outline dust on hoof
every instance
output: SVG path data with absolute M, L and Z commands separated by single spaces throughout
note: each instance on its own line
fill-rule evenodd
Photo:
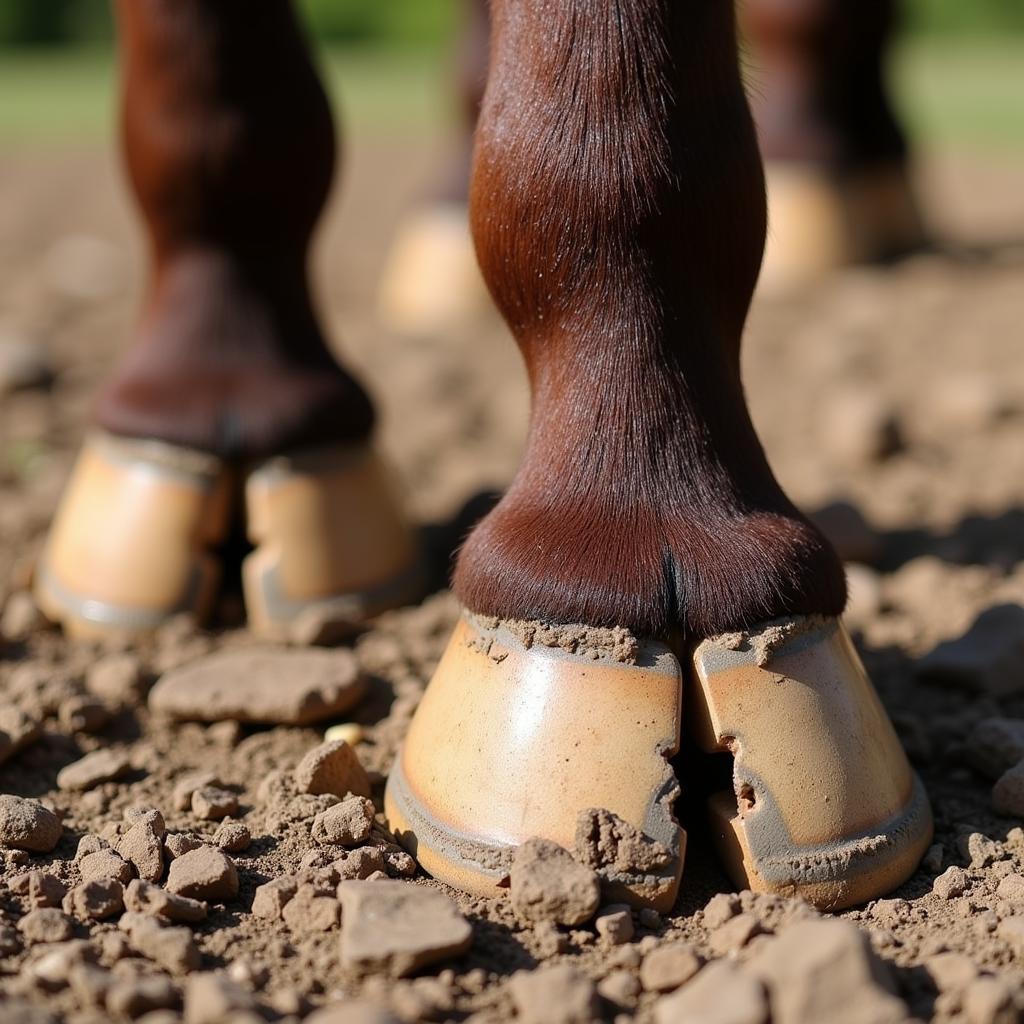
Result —
M 358 702 L 365 692 L 366 680 L 351 652 L 343 650 L 241 650 L 221 652 L 170 671 L 160 678 L 150 693 L 149 703 L 152 710 L 174 719 L 213 722 L 224 720 L 265 724 L 306 725 L 342 713 Z

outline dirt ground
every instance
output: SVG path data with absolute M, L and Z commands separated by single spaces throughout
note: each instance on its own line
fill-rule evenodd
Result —
M 42 735 L 0 767 L 0 792 L 40 799 L 62 817 L 63 835 L 52 854 L 0 851 L 0 1020 L 178 1019 L 183 991 L 187 1021 L 299 1019 L 325 1003 L 348 1005 L 363 996 L 405 1020 L 648 1020 L 765 1021 L 765 1010 L 737 1005 L 742 984 L 725 985 L 705 1016 L 667 1005 L 674 984 L 652 981 L 651 954 L 662 948 L 739 965 L 740 978 L 762 977 L 751 964 L 813 912 L 795 900 L 731 896 L 694 820 L 681 899 L 669 915 L 634 915 L 629 940 L 588 923 L 561 931 L 519 923 L 507 901 L 472 900 L 451 892 L 474 931 L 469 951 L 398 981 L 386 970 L 359 971 L 340 963 L 337 920 L 316 932 L 310 918 L 270 919 L 251 913 L 255 889 L 267 880 L 324 869 L 309 831 L 315 806 L 289 816 L 260 784 L 269 773 L 290 770 L 324 735 L 319 728 L 174 724 L 149 712 L 144 691 L 163 671 L 220 650 L 251 647 L 235 598 L 224 600 L 219 627 L 200 634 L 177 622 L 153 641 L 115 652 L 138 685 L 97 709 L 81 695 L 112 651 L 67 640 L 27 616 L 22 591 L 81 436 L 91 394 L 128 334 L 144 270 L 144 250 L 112 158 L 94 150 L 14 153 L 0 157 L 0 335 L 36 341 L 55 373 L 53 384 L 0 395 L 0 598 L 8 640 L 0 639 L 0 703 L 17 703 L 42 721 Z M 994 779 L 1024 756 L 1024 610 L 1005 612 L 995 633 L 975 640 L 955 686 L 927 674 L 929 652 L 967 632 L 980 612 L 995 605 L 1024 606 L 1024 161 L 942 156 L 922 166 L 924 194 L 945 250 L 886 269 L 848 270 L 806 295 L 756 305 L 745 345 L 745 377 L 756 424 L 784 486 L 804 509 L 849 501 L 867 521 L 856 551 L 849 625 L 935 807 L 936 843 L 922 868 L 892 897 L 840 915 L 863 931 L 872 952 L 850 948 L 814 975 L 812 950 L 787 991 L 768 981 L 773 1021 L 1014 1021 L 1024 1006 L 1024 834 L 1024 801 L 991 803 Z M 403 479 L 409 507 L 436 559 L 436 596 L 384 616 L 352 644 L 369 693 L 344 719 L 364 726 L 357 752 L 371 775 L 379 811 L 383 776 L 458 612 L 443 586 L 445 561 L 461 533 L 514 472 L 528 414 L 525 381 L 514 346 L 490 316 L 444 337 L 405 339 L 380 328 L 371 303 L 386 244 L 423 176 L 401 147 L 378 144 L 351 150 L 344 197 L 333 204 L 319 240 L 315 271 L 322 307 L 339 348 L 380 400 L 382 445 Z M 174 786 L 199 767 L 234 792 L 252 843 L 233 855 L 241 880 L 238 897 L 217 901 L 193 931 L 202 966 L 181 966 L 124 945 L 116 914 L 98 922 L 73 913 L 73 937 L 23 924 L 30 907 L 47 901 L 19 876 L 40 868 L 71 888 L 82 876 L 74 854 L 83 835 L 118 841 L 127 808 L 158 808 L 169 831 L 213 837 L 219 823 L 176 808 Z M 59 769 L 99 747 L 124 752 L 130 764 L 119 778 L 76 792 L 56 787 Z M 196 973 L 226 970 L 235 984 L 204 1000 L 193 987 Z M 521 983 L 520 970 L 542 977 L 540 1004 Z M 812 993 L 796 1008 L 786 992 Z

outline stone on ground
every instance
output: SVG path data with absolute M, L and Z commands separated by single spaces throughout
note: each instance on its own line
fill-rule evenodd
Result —
M 150 882 L 139 879 L 133 879 L 124 891 L 124 904 L 128 911 L 159 917 L 171 922 L 194 923 L 205 919 L 207 912 L 206 903 L 172 893 Z
M 185 987 L 183 1016 L 185 1024 L 220 1024 L 235 1014 L 256 1010 L 256 1003 L 252 994 L 224 973 L 200 973 L 188 979 Z
M 125 753 L 104 748 L 92 752 L 61 769 L 57 776 L 57 787 L 66 791 L 84 791 L 102 783 L 116 780 L 124 776 L 131 768 L 130 758 Z
M 63 899 L 63 911 L 81 920 L 102 920 L 120 913 L 124 908 L 124 891 L 121 883 L 115 880 L 107 879 L 85 881 L 71 889 Z
M 609 945 L 616 946 L 629 942 L 633 938 L 634 928 L 631 911 L 628 906 L 620 904 L 612 904 L 601 910 L 595 919 L 594 924 L 596 932 L 603 941 Z
M 17 927 L 28 943 L 54 943 L 66 941 L 73 936 L 73 923 L 65 913 L 55 908 L 42 908 L 29 912 L 18 921 Z
M 192 793 L 190 802 L 192 811 L 200 820 L 220 820 L 236 813 L 238 809 L 238 798 L 233 792 L 219 787 L 206 785 L 197 789 Z
M 11 892 L 24 897 L 32 908 L 59 907 L 67 890 L 65 884 L 53 874 L 40 870 L 32 870 L 15 876 L 9 880 L 9 887 Z
M 340 884 L 337 892 L 343 908 L 342 921 L 341 958 L 344 967 L 361 971 L 383 971 L 395 976 L 403 976 L 436 962 L 461 955 L 469 949 L 472 939 L 472 929 L 451 899 L 439 891 L 422 886 L 387 880 L 383 881 L 348 881 Z
M 509 983 L 510 992 L 517 1011 L 517 1019 L 524 1024 L 590 1024 L 601 1019 L 599 1000 L 595 985 L 587 976 L 571 965 L 561 964 L 539 968 L 531 972 L 518 972 Z
M 323 890 L 312 884 L 301 884 L 293 896 L 282 908 L 281 917 L 291 930 L 300 934 L 311 932 L 325 932 L 334 928 L 339 924 L 341 916 L 341 908 L 334 894 Z
M 369 838 L 374 818 L 374 808 L 372 803 L 364 797 L 353 796 L 338 803 L 316 816 L 312 826 L 312 838 L 321 844 L 348 847 L 355 846 Z
M 60 839 L 63 829 L 60 821 L 54 813 L 38 801 L 9 794 L 0 794 L 0 848 L 18 849 L 30 852 L 48 853 L 54 849 Z
M 600 883 L 595 872 L 574 860 L 570 853 L 554 842 L 534 837 L 518 847 L 513 856 L 510 876 L 512 905 L 517 915 L 526 922 L 552 921 L 567 926 L 578 926 L 593 917 L 600 903 Z
M 117 844 L 116 851 L 122 858 L 134 867 L 140 878 L 149 881 L 158 881 L 162 876 L 164 867 L 163 850 L 163 834 L 151 820 L 139 820 L 121 837 Z
M 712 962 L 697 974 L 695 978 L 671 994 L 660 998 L 654 1007 L 655 1024 L 680 1024 L 687 1022 L 706 1024 L 768 1024 L 768 1003 L 761 981 L 727 959 Z M 821 1018 L 817 1024 L 831 1018 Z M 774 1019 L 774 1024 L 782 1024 Z
M 314 795 L 332 794 L 341 797 L 349 793 L 368 798 L 371 793 L 370 780 L 351 745 L 342 739 L 319 744 L 305 755 L 296 767 L 293 777 L 299 792 Z
M 688 981 L 701 969 L 702 961 L 690 945 L 684 942 L 674 942 L 654 948 L 644 957 L 640 969 L 640 981 L 644 991 L 666 992 L 674 990 Z
M 100 880 L 115 879 L 124 885 L 129 883 L 132 878 L 132 869 L 130 864 L 113 849 L 101 849 L 84 855 L 79 862 L 79 869 L 83 880 Z
M 142 956 L 154 962 L 172 974 L 185 974 L 199 967 L 201 958 L 190 931 L 184 927 L 166 927 L 155 918 L 145 914 L 124 913 L 117 925 L 127 936 L 130 946 Z
M 234 899 L 238 895 L 239 881 L 237 869 L 229 857 L 221 851 L 212 847 L 202 846 L 174 859 L 170 866 L 166 886 L 171 893 L 193 899 L 211 902 L 220 902 Z
M 229 650 L 220 652 L 171 670 L 162 676 L 150 692 L 149 703 L 153 710 L 175 719 L 214 722 L 224 720 L 266 724 L 305 725 L 339 714 L 354 705 L 365 693 L 366 681 L 353 654 L 346 650 L 289 649 L 285 650 Z
M 271 880 L 257 888 L 255 892 L 252 907 L 252 913 L 257 917 L 272 920 L 280 919 L 285 906 L 295 895 L 298 889 L 298 884 L 296 880 L 288 875 Z
M 967 740 L 966 755 L 972 766 L 991 779 L 998 779 L 1001 775 L 1024 759 L 1024 719 L 1001 717 L 982 718 L 973 728 Z
M 41 722 L 14 704 L 4 702 L 0 707 L 0 764 L 10 759 L 38 738 L 41 733 Z

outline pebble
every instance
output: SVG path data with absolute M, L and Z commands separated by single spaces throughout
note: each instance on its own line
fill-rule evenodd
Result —
M 98 660 L 86 672 L 84 681 L 87 691 L 99 699 L 115 706 L 135 703 L 141 694 L 142 684 L 142 669 L 138 657 L 129 653 L 112 653 Z
M 192 833 L 186 832 L 168 833 L 164 839 L 164 849 L 168 859 L 173 860 L 199 848 L 204 845 L 201 839 Z
M 202 770 L 188 772 L 182 776 L 175 782 L 172 792 L 172 805 L 176 811 L 187 811 L 192 809 L 192 797 L 196 790 L 209 786 L 219 787 L 221 783 L 213 772 Z
M 762 983 L 729 960 L 717 960 L 703 969 L 690 981 L 671 994 L 660 998 L 654 1006 L 654 1019 L 657 1024 L 678 1024 L 691 1021 L 703 1024 L 766 1024 L 768 1017 L 768 1004 Z M 775 1024 L 789 1024 L 778 1017 Z M 814 1024 L 819 1024 L 829 1018 L 819 1018 Z
M 359 796 L 353 796 L 338 803 L 316 816 L 312 826 L 312 839 L 324 845 L 355 846 L 369 838 L 374 819 L 374 807 L 370 800 Z
M 630 1008 L 634 1005 L 641 991 L 641 985 L 635 976 L 627 970 L 614 970 L 598 983 L 597 990 L 601 997 L 621 1008 Z
M 185 987 L 183 1016 L 185 1024 L 221 1024 L 235 1013 L 256 1011 L 256 1002 L 251 993 L 224 973 L 200 973 L 188 979 Z
M 713 930 L 718 928 L 740 912 L 741 906 L 739 898 L 735 893 L 718 893 L 709 900 L 703 911 L 703 922 L 706 928 Z
M 764 929 L 759 920 L 753 913 L 743 912 L 727 921 L 714 930 L 709 939 L 709 945 L 713 952 L 721 956 L 742 948 L 754 937 L 763 933 Z
M 618 946 L 627 943 L 634 937 L 634 927 L 631 912 L 629 906 L 621 904 L 612 904 L 601 910 L 595 919 L 594 924 L 598 935 L 607 945 Z
M 108 749 L 100 749 L 90 753 L 61 769 L 57 776 L 57 787 L 65 791 L 83 791 L 105 782 L 117 780 L 125 775 L 132 768 L 128 755 L 122 752 Z
M 152 883 L 139 879 L 133 879 L 124 891 L 124 904 L 127 910 L 159 917 L 171 922 L 184 923 L 195 923 L 205 919 L 207 915 L 207 906 L 204 902 L 172 893 Z
M 283 876 L 272 880 L 258 887 L 255 892 L 252 907 L 252 913 L 258 917 L 271 920 L 280 919 L 285 906 L 295 895 L 298 889 L 298 882 L 290 876 Z
M 321 744 L 306 753 L 295 769 L 293 777 L 299 792 L 314 795 L 332 794 L 342 797 L 349 793 L 364 797 L 371 796 L 371 786 L 369 778 L 352 746 L 342 739 Z
M 999 697 L 1019 692 L 1024 688 L 1024 608 L 1016 604 L 1001 604 L 983 611 L 963 636 L 941 644 L 919 661 L 916 667 L 917 676 L 926 682 L 958 686 Z
M 110 718 L 110 711 L 103 702 L 94 697 L 86 695 L 74 695 L 65 699 L 61 704 L 58 714 L 58 722 L 65 731 L 73 733 L 77 732 L 96 733 L 107 724 Z
M 87 854 L 81 858 L 78 865 L 83 880 L 116 880 L 126 885 L 132 880 L 132 868 L 114 849 L 105 848 Z
M 40 908 L 29 912 L 18 921 L 17 927 L 26 941 L 33 943 L 46 942 L 51 943 L 64 942 L 73 936 L 73 922 L 64 912 L 55 908 Z
M 102 920 L 120 913 L 124 908 L 124 891 L 120 882 L 112 879 L 95 879 L 83 882 L 71 889 L 65 896 L 62 904 L 65 912 L 77 918 L 85 920 Z
M 374 846 L 367 846 L 356 849 L 345 851 L 343 855 L 333 862 L 333 866 L 338 872 L 340 880 L 362 880 L 367 878 L 375 872 L 385 870 L 385 859 L 383 851 L 379 848 Z
M 991 779 L 997 779 L 1006 771 L 1024 760 L 1024 719 L 1000 717 L 988 717 L 977 722 L 968 737 L 965 756 L 972 766 Z
M 30 852 L 48 853 L 54 849 L 61 837 L 63 828 L 56 814 L 38 801 L 9 794 L 0 794 L 0 848 L 24 850 Z
M 997 887 L 997 895 L 1001 898 L 1017 904 L 1024 904 L 1024 876 L 1013 872 L 1009 872 L 1001 878 Z
M 164 868 L 163 849 L 163 841 L 164 831 L 152 820 L 138 820 L 118 841 L 116 851 L 122 858 L 134 867 L 140 878 L 149 881 L 157 881 L 162 877 Z
M 361 971 L 381 971 L 396 976 L 403 976 L 436 962 L 460 955 L 468 950 L 472 941 L 472 929 L 451 899 L 437 890 L 396 881 L 347 881 L 339 884 L 338 895 L 343 907 L 341 961 L 344 967 Z
M 1 703 L 0 708 L 0 764 L 10 759 L 41 736 L 41 722 L 17 706 L 11 703 Z
M 160 924 L 156 918 L 140 913 L 125 913 L 119 922 L 119 928 L 126 933 L 130 946 L 141 955 L 159 965 L 172 974 L 186 973 L 199 967 L 201 957 L 189 929 L 182 927 L 167 927 Z
M 103 850 L 109 849 L 109 843 L 100 836 L 92 834 L 85 834 L 80 839 L 76 851 L 74 859 L 76 863 L 80 862 L 83 858 L 89 854 Z
M 539 967 L 536 971 L 515 973 L 509 983 L 509 990 L 518 1015 L 517 1019 L 524 1024 L 588 1024 L 601 1018 L 597 991 L 592 981 L 575 967 L 565 964 Z
M 872 952 L 866 935 L 850 922 L 834 919 L 814 919 L 795 922 L 774 939 L 762 943 L 746 963 L 747 969 L 767 985 L 770 992 L 773 1024 L 819 1024 L 823 1021 L 843 1020 L 855 1024 L 895 1024 L 908 1018 L 905 1006 L 895 995 L 888 967 Z
M 66 892 L 66 885 L 53 874 L 40 870 L 32 870 L 11 878 L 9 885 L 11 892 L 24 897 L 32 908 L 59 907 Z
M 961 896 L 966 890 L 969 884 L 969 879 L 965 871 L 957 866 L 950 866 L 933 881 L 933 893 L 945 901 Z
M 208 846 L 202 846 L 179 857 L 172 861 L 168 875 L 167 888 L 172 893 L 190 898 L 212 902 L 220 902 L 234 899 L 238 895 L 239 881 L 237 869 L 229 857 L 221 851 Z
M 290 649 L 286 650 L 226 650 L 191 662 L 164 674 L 150 692 L 149 703 L 152 710 L 175 719 L 211 722 L 229 719 L 241 722 L 292 725 L 307 725 L 346 711 L 362 697 L 366 688 L 366 680 L 351 650 Z
M 513 855 L 510 879 L 512 905 L 520 920 L 534 923 L 547 920 L 570 927 L 582 924 L 594 916 L 600 902 L 600 882 L 595 872 L 577 862 L 568 851 L 550 840 L 533 838 L 519 846 Z
M 287 901 L 282 910 L 281 917 L 291 930 L 300 934 L 308 931 L 325 932 L 338 926 L 341 916 L 341 906 L 333 894 L 326 894 L 313 884 L 301 884 L 292 898 Z
M 673 990 L 684 984 L 698 972 L 702 965 L 701 959 L 689 944 L 682 942 L 673 942 L 655 948 L 644 957 L 640 969 L 640 982 L 645 991 L 664 992 Z
M 162 1010 L 174 1010 L 179 1006 L 181 999 L 179 990 L 169 978 L 159 975 L 144 975 L 131 978 L 114 980 L 107 990 L 105 1002 L 108 1011 L 118 1017 L 138 1018 Z
M 220 820 L 238 812 L 238 800 L 236 794 L 228 790 L 212 786 L 204 786 L 195 790 L 191 796 L 191 808 L 193 813 L 202 820 Z
M 991 795 L 993 809 L 999 814 L 1009 817 L 1019 818 L 1024 817 L 1024 760 L 1022 760 L 1001 775 L 993 787 Z
M 324 742 L 343 741 L 353 747 L 365 738 L 365 729 L 357 723 L 347 722 L 331 726 L 324 732 Z
M 252 840 L 250 829 L 243 822 L 227 820 L 221 824 L 214 835 L 214 841 L 219 848 L 227 853 L 239 853 L 248 848 Z

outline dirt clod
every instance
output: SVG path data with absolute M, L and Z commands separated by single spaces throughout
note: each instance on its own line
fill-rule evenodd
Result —
M 9 887 L 11 892 L 24 897 L 31 908 L 59 907 L 66 892 L 66 885 L 53 874 L 39 870 L 32 870 L 10 878 Z
M 60 839 L 63 829 L 60 821 L 54 813 L 38 801 L 8 794 L 0 794 L 0 848 L 14 849 L 45 853 L 54 849 Z
M 37 739 L 41 732 L 41 724 L 39 720 L 14 704 L 0 703 L 0 764 L 13 757 Z
M 312 826 L 312 838 L 322 844 L 349 847 L 358 845 L 369 837 L 374 819 L 374 808 L 372 803 L 364 797 L 354 796 L 342 801 L 316 816 Z
M 207 918 L 207 904 L 203 902 L 172 893 L 152 883 L 139 879 L 133 879 L 124 891 L 124 905 L 129 912 L 149 914 L 170 922 L 187 923 L 195 923 Z
M 526 1024 L 590 1024 L 600 1018 L 598 995 L 593 982 L 575 967 L 566 964 L 542 967 L 534 972 L 520 972 L 513 977 L 509 987 L 519 1020 Z
M 644 957 L 640 969 L 640 981 L 644 991 L 663 992 L 672 991 L 685 983 L 699 971 L 702 965 L 701 959 L 690 945 L 684 942 L 674 942 L 653 949 Z
M 54 943 L 66 941 L 73 936 L 73 921 L 63 912 L 55 908 L 40 908 L 29 912 L 18 921 L 17 928 L 28 943 Z
M 527 922 L 550 921 L 567 926 L 576 926 L 589 920 L 597 910 L 600 900 L 600 883 L 594 871 L 573 859 L 570 853 L 557 844 L 547 840 L 534 838 L 519 846 L 513 856 L 510 880 L 512 905 L 518 917 Z
M 61 769 L 57 776 L 57 784 L 60 789 L 67 791 L 84 791 L 103 783 L 113 781 L 122 777 L 132 768 L 128 755 L 120 751 L 104 748 L 92 752 Z
M 349 793 L 368 798 L 371 794 L 370 781 L 353 748 L 344 739 L 323 743 L 309 751 L 299 763 L 294 772 L 294 782 L 299 792 L 314 795 L 332 794 L 341 797 Z
M 654 1005 L 655 1024 L 676 1024 L 683 1021 L 700 1021 L 706 1024 L 766 1024 L 768 1017 L 768 1004 L 762 984 L 743 969 L 727 960 L 718 960 L 707 966 L 690 981 L 670 995 L 664 996 Z
M 233 900 L 237 895 L 239 888 L 238 872 L 232 860 L 220 850 L 206 846 L 201 846 L 172 860 L 167 879 L 167 890 L 174 894 L 198 900 L 213 902 Z
M 194 815 L 202 820 L 220 820 L 238 812 L 238 800 L 236 794 L 223 788 L 207 785 L 196 789 L 191 796 L 191 808 Z

